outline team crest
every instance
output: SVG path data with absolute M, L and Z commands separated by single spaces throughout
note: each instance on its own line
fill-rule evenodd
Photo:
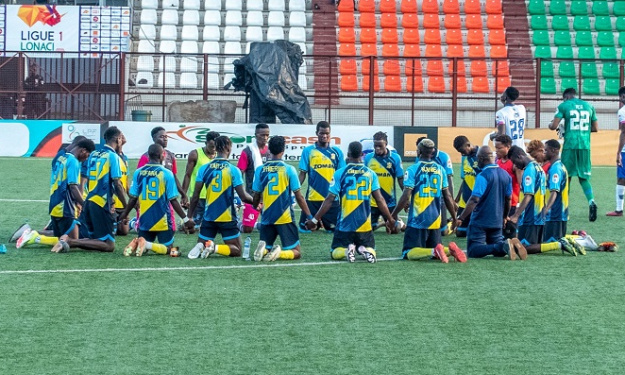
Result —
M 335 158 L 335 154 L 331 154 L 330 157 L 333 161 Z
M 388 169 L 390 169 L 392 167 L 392 163 L 391 162 L 387 162 L 386 167 Z
M 528 176 L 526 177 L 525 178 L 524 182 L 526 186 L 530 186 L 532 183 L 532 178 Z
M 559 181 L 559 176 L 558 174 L 554 174 L 552 178 L 553 183 L 556 183 L 556 185 Z

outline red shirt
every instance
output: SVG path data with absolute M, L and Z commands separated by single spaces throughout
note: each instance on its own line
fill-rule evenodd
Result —
M 167 169 L 171 170 L 174 175 L 178 174 L 177 173 L 177 168 L 176 159 L 174 153 L 170 151 L 165 149 L 163 154 L 164 158 L 163 161 L 163 166 Z M 147 153 L 144 153 L 140 158 L 137 167 L 137 169 L 149 163 L 149 158 Z
M 516 174 L 513 169 L 513 162 L 509 159 L 504 162 L 500 159 L 497 159 L 496 162 L 498 166 L 506 171 L 511 176 L 512 180 L 512 190 L 511 203 L 511 207 L 515 207 L 518 203 L 520 191 L 520 186 Z
M 548 172 L 551 165 L 551 162 L 547 161 L 542 164 L 542 167 L 544 171 L 546 176 L 548 176 Z

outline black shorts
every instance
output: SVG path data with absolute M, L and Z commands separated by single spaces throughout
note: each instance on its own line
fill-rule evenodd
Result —
M 553 242 L 557 241 L 562 238 L 566 235 L 567 227 L 567 221 L 546 221 L 543 230 L 543 238 L 544 242 Z
M 321 219 L 320 221 L 325 229 L 333 231 L 337 224 L 340 210 L 340 204 L 338 201 L 334 201 L 331 207 L 327 212 Z M 306 201 L 310 211 L 313 216 L 317 213 L 323 202 L 324 201 Z M 305 214 L 302 212 L 299 223 L 300 228 L 304 230 L 308 231 L 305 225 L 306 219 Z
M 273 246 L 276 239 L 279 235 L 283 250 L 290 250 L 299 245 L 299 235 L 297 227 L 292 221 L 291 223 L 274 225 L 268 225 L 262 224 L 260 227 L 260 240 L 265 241 L 267 248 L 269 249 Z
M 518 238 L 524 245 L 541 244 L 543 241 L 543 233 L 544 225 L 522 225 L 518 227 Z
M 350 244 L 354 244 L 358 248 L 359 246 L 363 246 L 369 248 L 375 249 L 375 240 L 373 235 L 373 231 L 361 232 L 343 232 L 338 230 L 334 232 L 333 240 L 331 245 L 331 249 L 341 248 L 347 248 Z
M 114 232 L 115 234 L 115 219 L 113 214 L 108 210 L 91 201 L 87 201 L 83 210 L 86 228 L 89 234 L 89 238 L 104 241 L 109 240 L 115 242 Z
M 407 227 L 404 236 L 403 248 L 404 256 L 405 258 L 405 253 L 415 247 L 422 248 L 433 248 L 441 243 L 441 233 L 439 229 L 420 229 L 411 227 Z
M 371 222 L 374 226 L 378 222 L 381 215 L 385 223 L 387 220 L 383 217 L 381 212 L 378 207 L 371 207 Z M 395 206 L 391 206 L 393 207 L 388 207 L 390 213 L 395 209 Z
M 461 225 L 456 228 L 456 233 L 457 237 L 466 237 L 469 224 L 470 224 L 471 215 L 469 215 L 462 221 Z M 464 208 L 459 208 L 458 212 L 457 213 L 457 217 L 460 217 L 461 213 L 463 212 Z
M 153 242 L 158 238 L 158 243 L 167 246 L 171 246 L 174 241 L 174 233 L 172 230 L 162 231 L 146 231 L 138 230 L 138 236 L 143 238 L 149 242 Z
M 236 221 L 223 222 L 207 221 L 203 221 L 200 228 L 199 238 L 206 241 L 209 240 L 214 240 L 217 234 L 221 234 L 223 240 L 225 241 L 237 238 L 241 235 Z
M 78 222 L 76 219 L 67 217 L 51 217 L 51 228 L 53 232 L 55 237 L 59 237 L 63 235 L 69 234 L 74 228 Z

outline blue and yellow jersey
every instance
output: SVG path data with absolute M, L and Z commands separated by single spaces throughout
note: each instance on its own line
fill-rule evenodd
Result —
M 326 148 L 319 147 L 315 144 L 307 147 L 303 150 L 299 165 L 299 169 L 308 174 L 308 189 L 306 195 L 306 199 L 310 201 L 323 201 L 328 193 L 330 184 L 334 174 L 337 170 L 345 166 L 344 156 L 340 148 L 333 146 Z
M 122 178 L 118 154 L 109 146 L 105 144 L 102 148 L 91 153 L 87 163 L 88 184 L 88 193 L 86 199 L 109 211 L 113 202 L 114 188 L 113 180 Z
M 294 213 L 292 207 L 291 193 L 300 190 L 301 187 L 294 167 L 287 164 L 280 160 L 271 160 L 266 162 L 261 166 L 256 168 L 252 187 L 253 191 L 262 194 L 263 208 L 261 218 L 261 225 L 274 225 L 292 223 L 294 220 Z
M 217 222 L 229 222 L 237 219 L 234 201 L 235 191 L 235 187 L 243 184 L 242 176 L 240 170 L 229 163 L 226 159 L 220 158 L 215 158 L 209 163 L 201 167 L 196 178 L 196 182 L 202 182 L 206 188 L 206 205 L 203 220 Z
M 399 154 L 387 150 L 387 154 L 384 156 L 379 156 L 375 154 L 375 152 L 367 154 L 364 160 L 364 164 L 369 168 L 376 173 L 379 181 L 381 194 L 383 196 L 388 207 L 391 208 L 396 206 L 396 177 L 403 177 L 404 172 Z M 371 207 L 377 207 L 377 203 L 374 199 L 371 203 Z
M 122 177 L 120 179 L 121 184 L 125 190 L 124 193 L 128 192 L 128 185 L 129 181 L 128 170 L 128 158 L 123 152 L 120 156 L 118 153 L 120 169 Z M 119 199 L 115 194 L 114 199 L 114 203 L 116 210 L 120 210 L 125 208 Z
M 545 219 L 547 221 L 568 221 L 569 213 L 568 215 L 569 197 L 568 172 L 560 159 L 550 165 L 548 176 L 548 188 L 546 200 L 547 202 L 552 191 L 558 191 L 558 196 L 548 212 Z
M 372 197 L 372 192 L 380 189 L 380 186 L 377 175 L 370 169 L 362 164 L 357 164 L 351 163 L 346 166 L 336 171 L 331 184 L 329 188 L 329 192 L 340 198 L 341 209 L 336 229 L 345 232 L 367 232 L 372 231 L 370 216 L 371 216 L 371 208 L 370 201 Z
M 478 166 L 477 155 L 477 148 L 475 148 L 470 155 L 466 156 L 462 156 L 461 163 L 460 176 L 464 183 L 462 187 L 461 195 L 458 204 L 460 208 L 465 208 L 468 201 L 472 193 L 473 188 L 475 183 L 476 177 L 481 170 Z
M 52 217 L 59 217 L 76 218 L 76 206 L 71 194 L 69 187 L 73 184 L 79 184 L 80 174 L 80 164 L 73 154 L 69 153 L 65 153 L 58 156 L 52 169 L 50 184 L 50 193 L 49 212 Z
M 522 201 L 524 196 L 529 194 L 533 195 L 532 199 L 527 206 L 518 221 L 519 225 L 544 225 L 544 220 L 542 217 L 541 212 L 544 206 L 545 193 L 546 189 L 546 184 L 544 171 L 540 165 L 534 161 L 531 161 L 525 168 L 523 173 L 521 191 L 519 201 Z
M 431 159 L 443 167 L 448 176 L 452 176 L 454 175 L 453 166 L 450 156 L 445 152 L 441 150 L 437 150 L 435 156 Z
M 173 225 L 169 201 L 174 199 L 179 196 L 173 173 L 160 164 L 147 164 L 134 172 L 132 185 L 129 192 L 130 196 L 138 198 L 140 206 L 139 229 L 143 231 L 166 231 L 171 229 Z
M 448 187 L 448 183 L 447 174 L 441 165 L 433 161 L 429 161 L 417 160 L 416 163 L 408 168 L 404 180 L 404 187 L 412 189 L 411 204 L 409 209 L 407 226 L 418 229 L 440 229 L 441 225 L 441 213 L 443 190 Z

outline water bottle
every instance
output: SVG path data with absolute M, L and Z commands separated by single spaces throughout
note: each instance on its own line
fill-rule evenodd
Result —
M 4 244 L 0 244 L 0 254 L 5 254 L 7 251 L 6 245 Z
M 244 260 L 250 261 L 250 253 L 251 241 L 252 241 L 250 236 L 248 236 L 245 241 L 244 245 L 243 254 L 242 256 Z

